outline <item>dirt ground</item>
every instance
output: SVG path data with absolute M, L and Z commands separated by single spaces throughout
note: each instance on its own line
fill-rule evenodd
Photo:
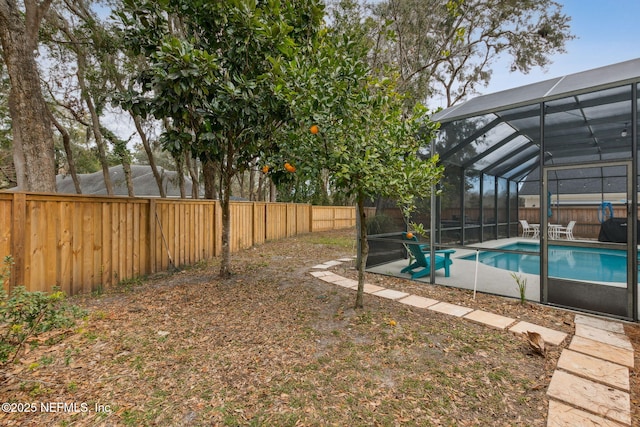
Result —
M 0 425 L 14 426 L 70 425 L 79 426 L 143 425 L 360 426 L 545 426 L 548 407 L 546 390 L 563 346 L 550 348 L 545 358 L 534 353 L 521 337 L 434 312 L 410 307 L 365 294 L 364 309 L 354 310 L 355 292 L 323 282 L 308 274 L 315 264 L 355 254 L 353 230 L 306 235 L 265 244 L 233 255 L 234 276 L 226 281 L 217 278 L 217 261 L 142 280 L 130 281 L 99 294 L 71 299 L 89 313 L 74 329 L 54 332 L 53 345 L 30 346 L 17 363 L 0 373 L 0 401 L 21 405 L 22 413 L 0 412 Z M 521 305 L 516 300 L 481 294 L 474 301 L 472 292 L 367 274 L 367 282 L 528 321 L 572 334 L 574 313 L 534 304 Z M 631 373 L 633 418 L 638 421 L 640 330 L 637 324 L 625 326 L 636 347 L 636 369 Z M 343 264 L 331 269 L 340 275 L 356 277 L 352 264 Z

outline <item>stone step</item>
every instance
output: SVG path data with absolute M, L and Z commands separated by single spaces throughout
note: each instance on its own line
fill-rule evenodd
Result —
M 562 351 L 557 367 L 586 378 L 626 391 L 630 390 L 629 372 L 628 368 L 602 359 L 566 349 Z
M 458 317 L 461 317 L 470 312 L 474 309 L 467 307 L 465 307 L 444 302 L 441 302 L 431 306 L 427 309 L 437 312 Z
M 528 331 L 539 333 L 542 337 L 545 343 L 549 343 L 555 345 L 559 345 L 566 339 L 567 335 L 566 333 L 554 330 L 544 327 L 527 322 L 522 321 L 517 323 L 508 330 L 511 332 L 524 335 Z
M 396 300 L 409 296 L 409 294 L 407 293 L 391 289 L 384 289 L 373 293 L 372 295 L 374 295 L 389 299 Z
M 609 331 L 615 333 L 624 334 L 624 326 L 619 322 L 598 318 L 593 317 L 580 314 L 575 314 L 575 324 L 579 324 L 589 326 L 603 330 Z
M 633 348 L 629 339 L 626 335 L 613 332 L 582 324 L 575 324 L 575 335 L 621 348 L 627 350 L 633 351 Z
M 547 423 L 547 427 L 584 427 L 588 426 L 593 427 L 625 427 L 624 425 L 611 420 L 606 419 L 600 416 L 590 413 L 555 400 L 549 400 L 549 409 Z
M 488 326 L 494 328 L 504 330 L 515 322 L 515 319 L 480 310 L 475 310 L 465 315 L 464 318 L 474 322 Z
M 556 370 L 553 375 L 549 388 L 547 392 L 548 396 L 574 406 L 629 426 L 631 425 L 630 402 L 630 397 L 628 393 L 577 376 L 561 370 Z
M 575 351 L 586 354 L 621 365 L 631 368 L 634 368 L 634 356 L 633 351 L 627 350 L 614 346 L 590 339 L 579 336 L 574 336 L 568 348 Z
M 427 308 L 438 303 L 439 301 L 432 299 L 414 295 L 410 295 L 406 297 L 399 300 L 399 302 L 404 304 L 409 305 L 420 308 Z

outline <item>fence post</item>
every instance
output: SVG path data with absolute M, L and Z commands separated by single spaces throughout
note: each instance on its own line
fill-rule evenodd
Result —
M 157 213 L 156 208 L 156 203 L 155 199 L 149 199 L 149 216 L 148 221 L 149 229 L 148 233 L 149 239 L 148 243 L 149 255 L 149 262 L 148 271 L 152 274 L 156 273 L 156 217 Z
M 251 208 L 252 216 L 252 225 L 251 242 L 251 246 L 254 246 L 256 243 L 256 235 L 258 227 L 257 224 L 257 217 L 256 204 L 257 203 L 253 202 L 251 203 L 252 209 Z
M 14 262 L 10 279 L 9 290 L 16 286 L 24 285 L 25 275 L 25 244 L 26 222 L 26 197 L 25 193 L 14 193 L 12 204 L 12 230 L 11 237 L 12 241 L 11 246 L 12 257 Z
M 222 253 L 222 214 L 221 207 L 219 201 L 214 201 L 214 229 L 215 233 L 214 238 L 214 255 L 219 257 Z

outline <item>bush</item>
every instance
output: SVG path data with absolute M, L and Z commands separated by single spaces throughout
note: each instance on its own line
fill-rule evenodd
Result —
M 85 314 L 82 310 L 75 306 L 68 304 L 65 300 L 65 294 L 59 290 L 55 290 L 51 293 L 37 292 L 29 292 L 22 286 L 16 286 L 9 295 L 4 288 L 4 283 L 8 279 L 12 260 L 10 256 L 4 258 L 3 266 L 0 270 L 0 365 L 15 360 L 24 344 L 31 338 L 39 334 L 59 328 L 66 328 L 75 325 L 75 320 Z

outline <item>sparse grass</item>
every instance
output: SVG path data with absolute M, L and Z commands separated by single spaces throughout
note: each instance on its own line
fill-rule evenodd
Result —
M 313 235 L 313 234 L 303 238 L 304 240 L 309 243 L 316 245 L 322 245 L 331 246 L 344 249 L 354 249 L 354 240 L 352 237 L 342 236 L 331 236 Z
M 116 287 L 123 292 L 130 292 L 136 287 L 140 287 L 145 281 L 145 277 L 141 276 L 122 280 L 117 283 Z

